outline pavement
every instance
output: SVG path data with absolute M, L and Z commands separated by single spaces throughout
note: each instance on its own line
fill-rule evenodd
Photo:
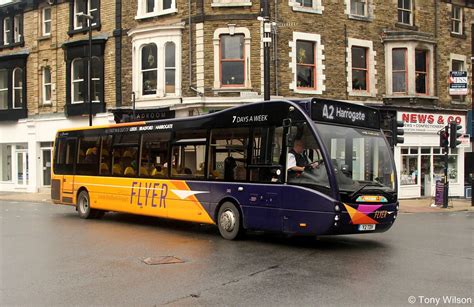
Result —
M 457 198 L 449 198 L 448 208 L 432 207 L 431 206 L 434 202 L 434 198 L 428 197 L 429 198 L 409 199 L 400 199 L 400 212 L 405 213 L 439 212 L 449 212 L 470 211 L 474 211 L 473 203 L 471 199 Z M 18 192 L 4 192 L 0 191 L 0 200 L 30 202 L 51 203 L 50 192 L 46 192 L 44 191 L 36 193 Z

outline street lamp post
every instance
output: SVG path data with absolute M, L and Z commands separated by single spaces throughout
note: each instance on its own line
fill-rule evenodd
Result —
M 92 126 L 92 108 L 91 81 L 92 83 L 91 77 L 92 79 L 91 72 L 92 50 L 92 21 L 94 17 L 91 15 L 83 13 L 81 13 L 76 16 L 81 17 L 87 19 L 88 25 L 88 70 L 87 91 L 87 96 L 89 107 L 89 126 Z

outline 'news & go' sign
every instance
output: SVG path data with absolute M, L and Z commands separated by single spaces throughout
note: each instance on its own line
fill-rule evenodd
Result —
M 449 114 L 429 113 L 407 112 L 397 112 L 397 119 L 404 122 L 404 132 L 436 132 L 442 129 L 448 124 L 453 121 L 462 126 L 461 133 L 464 133 L 466 126 L 466 115 Z

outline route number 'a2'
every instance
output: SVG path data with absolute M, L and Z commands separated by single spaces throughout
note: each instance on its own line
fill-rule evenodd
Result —
M 332 120 L 334 120 L 334 106 L 330 105 L 328 108 L 328 105 L 324 105 L 323 110 L 323 117 Z

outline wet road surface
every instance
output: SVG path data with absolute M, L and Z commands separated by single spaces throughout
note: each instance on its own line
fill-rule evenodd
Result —
M 222 239 L 215 227 L 114 213 L 108 214 L 101 220 L 81 220 L 72 207 L 32 203 L 0 201 L 0 305 L 162 305 L 179 306 L 202 305 L 257 306 L 331 305 L 410 306 L 408 298 L 415 295 L 416 305 L 421 306 L 420 297 L 438 297 L 451 296 L 474 299 L 474 212 L 401 214 L 394 227 L 386 233 L 327 237 L 316 240 L 309 238 L 286 238 L 282 236 L 266 234 L 250 234 L 245 240 L 233 242 Z M 148 265 L 143 262 L 144 257 L 176 256 L 185 262 L 180 264 Z

